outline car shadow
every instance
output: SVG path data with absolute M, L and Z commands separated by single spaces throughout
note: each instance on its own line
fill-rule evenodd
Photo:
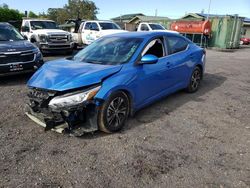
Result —
M 182 90 L 166 97 L 136 112 L 134 116 L 130 118 L 129 119 L 126 125 L 118 134 L 124 134 L 129 131 L 138 126 L 141 126 L 147 123 L 151 123 L 162 117 L 167 115 L 189 102 L 192 101 L 202 102 L 206 100 L 201 97 L 202 96 L 215 89 L 216 88 L 221 86 L 227 79 L 227 78 L 220 73 L 213 74 L 209 73 L 206 73 L 198 91 L 195 93 L 189 94 Z M 87 139 L 94 139 L 99 137 L 108 136 L 112 136 L 112 134 L 101 133 L 103 132 L 99 131 L 98 131 L 93 134 L 87 134 L 80 137 L 80 138 Z
M 202 102 L 206 101 L 205 100 L 205 99 L 201 97 L 216 88 L 221 86 L 227 79 L 226 77 L 219 73 L 214 74 L 206 73 L 198 91 L 194 93 L 188 93 L 183 90 L 180 91 L 166 97 L 136 112 L 133 118 L 136 120 L 136 123 L 134 124 L 130 122 L 128 124 L 123 130 L 124 132 L 128 131 L 136 126 L 139 126 L 146 123 L 150 123 L 155 121 L 163 116 L 165 116 L 169 114 L 187 103 L 191 101 Z

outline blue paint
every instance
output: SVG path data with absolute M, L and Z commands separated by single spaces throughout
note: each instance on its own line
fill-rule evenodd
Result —
M 47 63 L 35 73 L 28 83 L 28 86 L 50 90 L 61 91 L 66 91 L 71 89 L 75 89 L 96 84 L 101 84 L 101 88 L 95 97 L 95 99 L 99 99 L 106 100 L 110 95 L 112 93 L 118 90 L 123 90 L 130 94 L 132 101 L 132 106 L 135 111 L 159 99 L 176 91 L 187 87 L 189 83 L 192 72 L 197 65 L 201 66 L 204 71 L 205 64 L 202 60 L 205 51 L 188 40 L 189 44 L 187 49 L 178 53 L 158 58 L 152 55 L 146 55 L 143 57 L 140 56 L 146 44 L 148 44 L 154 37 L 165 37 L 166 39 L 171 36 L 183 37 L 177 34 L 162 32 L 129 32 L 127 33 L 121 33 L 103 37 L 106 38 L 118 37 L 123 38 L 139 38 L 143 40 L 127 63 L 115 65 L 110 65 L 94 64 L 73 60 L 61 59 Z

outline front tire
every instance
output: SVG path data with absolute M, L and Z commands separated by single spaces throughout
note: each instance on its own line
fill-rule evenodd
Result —
M 188 87 L 186 89 L 187 92 L 192 93 L 196 92 L 198 89 L 199 88 L 202 77 L 202 72 L 200 68 L 199 67 L 195 67 L 195 69 L 194 69 L 192 74 L 190 80 Z
M 129 104 L 129 98 L 124 92 L 120 91 L 111 95 L 104 103 L 101 107 L 98 112 L 98 125 L 100 130 L 104 132 L 109 133 L 116 132 L 122 129 L 127 119 L 128 118 L 130 105 Z

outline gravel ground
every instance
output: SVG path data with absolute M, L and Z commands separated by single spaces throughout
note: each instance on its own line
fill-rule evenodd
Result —
M 238 187 L 250 187 L 250 69 L 250 48 L 244 48 L 231 53 L 225 52 L 207 51 L 207 62 L 206 73 L 200 90 L 194 94 L 187 94 L 181 91 L 162 100 L 136 113 L 135 117 L 129 119 L 127 126 L 120 133 L 112 134 L 106 134 L 99 132 L 78 138 L 63 135 L 50 131 L 44 132 L 43 128 L 30 121 L 24 114 L 24 106 L 27 90 L 25 84 L 31 75 L 23 75 L 1 78 L 0 83 L 0 93 L 1 97 L 0 106 L 0 187 L 111 187 L 205 187 L 209 188 Z M 46 59 L 59 58 L 57 57 L 46 57 Z

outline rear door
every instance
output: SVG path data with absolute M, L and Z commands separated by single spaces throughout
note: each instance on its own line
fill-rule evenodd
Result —
M 189 67 L 192 63 L 192 58 L 193 58 L 188 49 L 189 49 L 189 41 L 188 41 L 182 37 L 176 36 L 167 36 L 165 38 L 168 45 L 168 53 L 167 60 L 168 76 L 170 77 L 172 90 L 177 89 L 184 87 L 189 79 Z
M 84 44 L 89 44 L 93 42 L 95 39 L 96 41 L 96 36 L 100 29 L 99 28 L 99 27 L 96 22 L 86 22 L 83 29 L 82 34 L 82 40 Z

